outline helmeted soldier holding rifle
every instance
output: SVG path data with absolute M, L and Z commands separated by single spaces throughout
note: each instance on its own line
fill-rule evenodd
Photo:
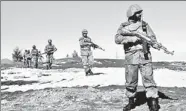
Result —
M 173 52 L 170 52 L 164 47 L 159 43 L 158 43 L 155 35 L 148 23 L 142 20 L 142 14 L 143 10 L 140 6 L 135 4 L 130 6 L 127 12 L 128 21 L 121 24 L 119 28 L 115 37 L 115 43 L 117 44 L 121 44 L 124 46 L 126 65 L 125 69 L 126 89 L 126 95 L 129 99 L 129 103 L 123 108 L 123 111 L 129 111 L 134 108 L 135 108 L 135 98 L 138 82 L 138 70 L 140 70 L 142 77 L 142 81 L 144 86 L 146 90 L 146 93 L 147 101 L 150 111 L 158 111 L 159 109 L 158 96 L 158 90 L 156 86 L 156 84 L 153 77 L 152 58 L 151 56 L 150 47 L 152 47 L 159 50 L 162 49 L 167 53 L 173 55 Z
M 91 49 L 91 47 L 100 49 L 104 51 L 104 49 L 103 49 L 96 44 L 92 42 L 91 38 L 87 36 L 88 32 L 85 28 L 82 32 L 82 36 L 84 36 L 80 38 L 79 41 L 80 45 L 81 53 L 82 58 L 83 66 L 84 67 L 86 76 L 88 75 L 92 75 L 93 74 L 92 69 L 91 71 L 94 62 L 93 55 Z
M 27 50 L 25 50 L 23 57 L 24 61 L 24 65 L 26 68 L 27 64 L 27 60 L 26 56 L 27 54 Z
M 35 45 L 33 45 L 33 50 L 32 48 L 31 52 L 32 57 L 33 65 L 34 68 L 38 68 L 38 50 Z
M 58 50 L 57 49 L 55 46 L 55 45 L 52 44 L 52 40 L 50 38 L 48 41 L 48 46 L 47 44 L 44 51 L 46 51 L 42 54 L 46 54 L 46 57 L 47 61 L 46 59 L 47 65 L 47 69 L 51 69 L 52 68 L 53 58 L 54 60 L 53 56 L 53 53 Z
M 27 50 L 27 52 L 25 56 L 26 58 L 26 62 L 27 68 L 30 68 L 31 66 L 32 54 L 31 56 L 30 50 Z

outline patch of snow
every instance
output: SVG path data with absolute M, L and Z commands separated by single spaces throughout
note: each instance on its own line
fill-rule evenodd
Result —
M 38 83 L 28 84 L 23 85 L 19 86 L 20 85 L 1 86 L 2 92 L 7 91 L 11 92 L 18 91 L 36 90 L 40 89 L 49 88 L 62 87 L 91 86 L 97 86 L 120 85 L 124 85 L 125 83 L 125 69 L 123 68 L 93 68 L 93 72 L 96 73 L 102 73 L 104 74 L 89 76 L 85 76 L 84 69 L 76 68 L 71 68 L 63 70 L 61 69 L 44 70 L 40 69 L 19 68 L 18 68 L 12 68 L 14 69 L 9 69 L 1 71 L 5 74 L 2 75 L 3 79 L 0 80 L 3 81 L 14 81 L 18 80 L 29 81 L 31 80 L 38 81 Z M 179 72 L 166 69 L 156 69 L 158 70 L 154 70 L 154 77 L 155 81 L 157 84 L 157 86 L 168 87 L 186 87 L 186 73 L 185 71 L 181 71 Z M 139 71 L 139 85 L 142 85 L 142 81 L 141 76 Z M 15 74 L 10 74 L 8 73 L 12 72 Z
M 94 60 L 94 63 L 101 64 L 103 64 L 99 61 Z
M 62 62 L 60 63 L 65 64 L 67 62 Z

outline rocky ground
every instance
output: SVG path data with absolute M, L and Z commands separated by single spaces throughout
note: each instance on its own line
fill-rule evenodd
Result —
M 12 93 L 8 92 L 4 92 L 2 93 L 1 104 L 1 111 L 122 111 L 122 107 L 126 104 L 128 100 L 124 94 L 125 92 L 124 87 L 126 86 L 108 86 L 104 87 L 88 87 L 60 88 L 56 88 L 50 89 L 50 88 L 42 90 L 34 90 L 36 91 L 31 90 L 24 92 L 17 91 Z M 163 87 L 159 87 L 160 105 L 161 108 L 160 111 L 186 111 L 186 88 L 181 88 L 173 87 L 169 88 Z M 143 87 L 139 87 L 138 89 L 137 98 L 137 104 L 136 108 L 131 111 L 148 111 L 147 103 L 146 102 L 145 93 Z
M 128 100 L 125 94 L 125 86 L 123 86 L 125 78 L 124 73 L 125 72 L 123 62 L 114 60 L 96 60 L 95 63 L 97 68 L 93 68 L 96 73 L 94 76 L 85 77 L 83 70 L 79 61 L 78 62 L 70 59 L 63 59 L 58 61 L 59 62 L 53 65 L 54 69 L 49 71 L 43 70 L 41 66 L 40 69 L 34 69 L 16 68 L 12 66 L 1 65 L 1 107 L 1 111 L 122 111 L 122 107 L 126 104 Z M 162 62 L 158 62 L 153 64 L 154 70 L 154 77 L 158 85 L 159 93 L 160 111 L 186 111 L 186 77 L 185 73 L 186 69 L 186 62 L 176 62 L 170 63 Z M 148 107 L 146 103 L 144 88 L 140 86 L 138 89 L 136 107 L 136 108 L 131 111 L 148 111 Z M 139 74 L 139 85 L 142 85 L 141 78 Z M 15 67 L 21 67 L 20 65 Z M 73 69 L 69 69 L 73 67 Z

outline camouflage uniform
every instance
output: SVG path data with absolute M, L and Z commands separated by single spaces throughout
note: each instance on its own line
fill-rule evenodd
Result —
M 27 60 L 26 57 L 27 51 L 26 49 L 23 56 L 24 60 L 24 65 L 26 68 L 27 64 Z
M 26 63 L 28 68 L 31 67 L 31 61 L 32 57 L 29 49 L 26 54 Z
M 126 22 L 121 24 L 119 28 L 115 37 L 115 40 L 116 44 L 123 44 L 125 53 L 126 66 L 125 70 L 126 80 L 126 94 L 129 98 L 134 97 L 136 93 L 136 89 L 138 84 L 138 70 L 140 70 L 142 76 L 142 80 L 143 84 L 146 89 L 146 97 L 148 98 L 152 97 L 153 98 L 157 98 L 158 96 L 158 91 L 156 87 L 156 83 L 154 81 L 153 76 L 152 59 L 150 51 L 150 45 L 140 39 L 135 35 L 127 34 L 129 33 L 128 30 L 132 33 L 133 32 L 139 32 L 148 35 L 148 36 L 153 38 L 156 39 L 155 35 L 150 27 L 146 22 L 142 21 L 133 22 L 129 20 L 129 21 Z M 130 8 L 127 13 L 128 17 L 130 17 L 130 15 L 134 15 L 131 13 L 136 13 L 131 11 L 133 11 L 132 8 Z
M 34 48 L 33 48 L 31 52 L 33 64 L 34 66 L 34 68 L 38 68 L 38 49 Z
M 92 73 L 91 70 L 92 67 L 94 62 L 92 50 L 91 52 L 91 46 L 92 48 L 91 43 L 91 38 L 87 36 L 88 37 L 81 37 L 79 40 L 81 52 L 83 66 L 85 70 L 86 75 L 88 75 L 89 72 Z M 85 30 L 81 33 L 85 33 L 83 32 L 87 33 L 87 31 Z
M 58 50 L 57 49 L 53 44 L 49 44 L 45 47 L 45 51 L 47 55 L 46 55 L 47 69 L 51 69 L 52 67 L 51 68 L 53 61 L 53 55 L 54 51 Z

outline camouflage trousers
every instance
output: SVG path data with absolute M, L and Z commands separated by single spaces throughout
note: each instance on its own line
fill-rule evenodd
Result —
M 32 59 L 33 63 L 33 67 L 36 68 L 38 67 L 38 56 L 33 56 Z
M 157 98 L 158 96 L 158 91 L 156 87 L 156 84 L 153 78 L 153 72 L 152 63 L 146 63 L 148 64 L 144 64 L 138 65 L 139 64 L 133 65 L 126 65 L 125 71 L 126 85 L 126 96 L 130 98 L 133 97 L 135 97 L 138 83 L 138 70 L 140 70 L 142 78 L 143 86 L 145 87 L 146 91 L 146 97 L 148 98 L 152 97 L 153 98 Z
M 51 68 L 53 61 L 53 54 L 47 54 L 46 57 L 47 69 L 51 69 L 52 67 Z
M 94 61 L 93 57 L 92 52 L 90 52 L 86 55 L 82 55 L 82 60 L 83 66 L 85 70 L 86 73 L 88 71 L 92 68 Z

